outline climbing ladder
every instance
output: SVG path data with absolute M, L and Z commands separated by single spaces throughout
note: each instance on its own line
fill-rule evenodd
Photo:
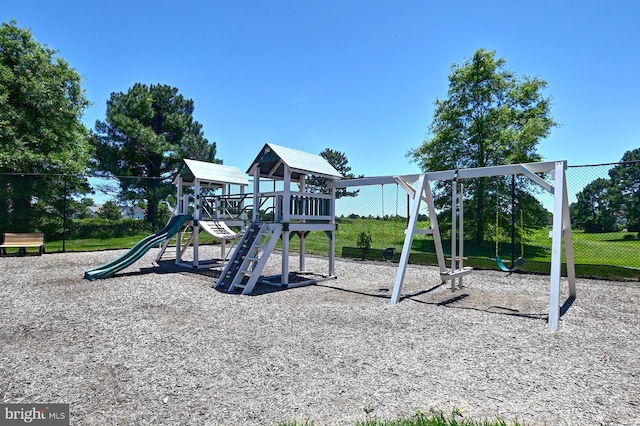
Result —
M 238 288 L 243 289 L 242 294 L 245 295 L 251 294 L 259 278 L 262 271 L 282 232 L 282 228 L 281 224 L 272 224 L 257 222 L 253 222 L 247 229 L 222 273 L 214 288 L 220 291 L 232 292 Z

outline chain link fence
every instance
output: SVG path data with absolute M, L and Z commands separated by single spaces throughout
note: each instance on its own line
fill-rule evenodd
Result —
M 99 250 L 106 248 L 129 248 L 137 237 L 154 232 L 164 225 L 172 213 L 169 202 L 173 199 L 167 195 L 172 182 L 159 179 L 131 177 L 103 178 L 90 176 L 27 174 L 0 174 L 0 233 L 10 232 L 14 233 L 35 232 L 46 233 L 46 252 Z M 9 255 L 15 251 L 8 248 Z
M 0 232 L 45 232 L 47 252 L 82 251 L 132 247 L 139 240 L 163 227 L 170 217 L 176 203 L 175 188 L 170 180 L 129 177 L 105 178 L 87 176 L 0 174 Z M 602 277 L 616 279 L 640 279 L 640 247 L 638 219 L 640 215 L 640 164 L 633 162 L 596 165 L 569 166 L 567 180 L 577 275 L 585 277 Z M 549 273 L 552 243 L 549 236 L 553 196 L 543 190 L 520 184 L 515 198 L 495 190 L 487 193 L 482 221 L 484 232 L 465 233 L 465 264 L 476 268 L 499 269 L 494 259 L 498 254 L 508 266 L 521 257 L 525 260 L 518 272 Z M 344 197 L 336 200 L 336 213 L 338 218 L 337 253 L 345 257 L 394 262 L 399 260 L 408 221 L 410 203 L 407 194 L 395 184 L 356 187 L 356 197 Z M 437 264 L 433 239 L 430 235 L 417 235 L 411 248 L 410 263 Z M 438 213 L 445 254 L 450 250 L 450 196 L 444 189 Z M 318 254 L 327 254 L 329 242 L 324 233 L 313 233 L 306 240 L 306 250 Z M 468 199 L 465 203 L 465 230 L 478 228 L 478 219 L 468 208 Z M 428 211 L 424 202 L 419 214 L 420 227 L 429 228 Z M 537 200 L 524 202 L 522 196 L 525 192 Z M 18 253 L 9 250 L 9 255 Z

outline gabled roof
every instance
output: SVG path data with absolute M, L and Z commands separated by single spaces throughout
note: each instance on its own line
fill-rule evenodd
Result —
M 311 175 L 328 178 L 334 180 L 342 178 L 339 172 L 327 161 L 321 156 L 300 151 L 270 143 L 266 143 L 246 173 L 253 175 L 255 169 L 259 167 L 260 173 L 260 177 L 265 177 L 275 179 L 283 179 L 284 175 L 284 163 L 288 166 L 292 174 L 291 179 L 298 180 L 301 175 Z
M 183 185 L 193 184 L 196 179 L 200 180 L 201 185 L 208 186 L 221 186 L 225 184 L 231 184 L 244 186 L 248 186 L 249 182 L 245 175 L 236 167 L 188 159 L 184 159 L 184 164 L 181 169 L 179 176 L 183 178 Z

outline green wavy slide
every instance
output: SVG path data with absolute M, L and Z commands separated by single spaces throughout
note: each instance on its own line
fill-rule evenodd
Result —
M 161 230 L 156 233 L 144 238 L 136 244 L 127 252 L 120 257 L 111 262 L 86 271 L 85 272 L 84 278 L 91 281 L 98 279 L 103 279 L 108 278 L 139 260 L 145 254 L 152 248 L 169 239 L 179 232 L 187 221 L 193 220 L 192 215 L 178 215 L 173 217 L 167 225 Z

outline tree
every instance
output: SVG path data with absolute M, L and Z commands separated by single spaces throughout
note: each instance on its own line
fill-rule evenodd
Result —
M 107 103 L 106 121 L 96 121 L 96 132 L 93 139 L 97 152 L 95 163 L 95 170 L 109 176 L 117 176 L 120 181 L 120 197 L 122 201 L 147 200 L 147 221 L 153 223 L 159 202 L 175 191 L 172 182 L 178 172 L 183 159 L 186 158 L 222 164 L 222 160 L 216 159 L 216 142 L 210 143 L 204 136 L 202 125 L 193 118 L 194 102 L 185 98 L 179 93 L 177 88 L 166 85 L 148 85 L 137 83 L 126 93 L 112 93 Z
M 98 212 L 97 215 L 99 218 L 111 220 L 120 220 L 122 217 L 122 213 L 120 208 L 115 201 L 109 200 L 104 203 Z
M 90 104 L 82 87 L 82 76 L 54 50 L 36 41 L 30 30 L 19 28 L 15 19 L 0 26 L 0 142 L 0 173 L 15 173 L 0 180 L 0 228 L 17 232 L 40 230 L 49 234 L 59 231 L 62 225 L 62 214 L 51 215 L 51 209 L 62 211 L 65 195 L 89 192 L 89 187 L 85 179 L 72 176 L 85 172 L 93 151 L 88 140 L 88 132 L 81 121 L 84 111 Z M 25 174 L 45 174 L 44 178 Z
M 429 127 L 430 138 L 426 139 L 418 148 L 409 151 L 408 156 L 425 171 L 434 171 L 539 161 L 542 157 L 535 151 L 539 141 L 548 135 L 557 124 L 550 116 L 550 98 L 545 98 L 542 93 L 548 82 L 536 77 L 517 78 L 515 74 L 505 68 L 506 60 L 495 58 L 495 51 L 480 49 L 461 65 L 453 64 L 449 78 L 449 87 L 446 100 L 436 100 L 433 120 Z M 496 200 L 495 189 L 508 185 L 497 185 L 487 178 L 478 178 L 465 183 L 470 198 L 470 212 L 465 229 L 473 234 L 476 242 L 482 242 L 490 222 L 485 220 L 495 212 L 496 204 L 484 200 Z M 450 185 L 438 182 L 436 203 L 441 208 L 447 209 Z M 524 183 L 519 186 L 518 191 L 531 191 L 530 186 Z
M 583 229 L 587 232 L 612 232 L 617 231 L 617 224 L 620 213 L 619 192 L 609 179 L 599 178 L 585 186 L 585 188 L 576 195 L 577 201 L 570 206 L 571 220 L 575 227 Z
M 88 197 L 82 197 L 79 201 L 72 199 L 68 199 L 68 204 L 67 211 L 69 215 L 75 219 L 87 219 L 91 217 L 89 207 L 93 206 L 95 203 L 93 199 Z
M 360 247 L 362 255 L 362 260 L 364 260 L 365 256 L 365 254 L 369 251 L 371 247 L 372 237 L 370 231 L 366 231 L 368 232 L 361 232 L 358 237 L 357 243 L 358 247 Z
M 622 158 L 621 163 L 612 168 L 609 172 L 612 183 L 618 190 L 621 198 L 620 202 L 625 216 L 627 229 L 635 232 L 640 231 L 640 148 L 625 152 Z
M 351 167 L 348 166 L 348 157 L 342 152 L 328 148 L 325 149 L 319 154 L 340 173 L 344 179 L 351 179 L 363 177 L 363 176 L 356 177 L 351 171 Z M 307 191 L 315 193 L 329 194 L 328 183 L 328 179 L 315 176 L 308 176 L 305 183 Z M 349 191 L 345 188 L 337 188 L 335 194 L 337 199 L 344 197 L 356 197 L 360 190 L 353 191 Z

